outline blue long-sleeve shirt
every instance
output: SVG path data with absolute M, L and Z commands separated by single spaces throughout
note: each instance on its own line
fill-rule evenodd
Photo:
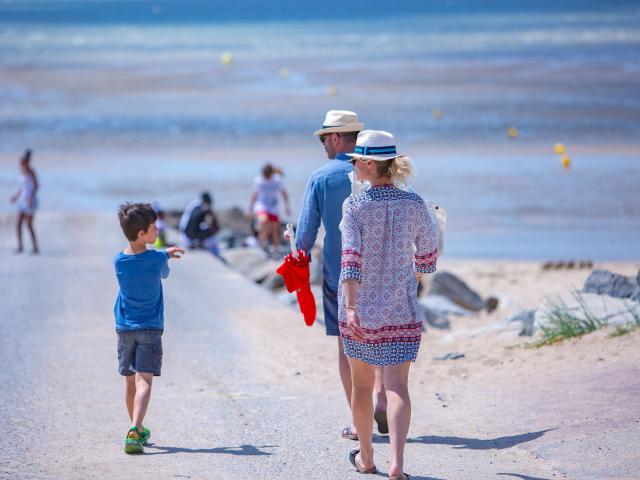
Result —
M 128 255 L 121 252 L 116 255 L 113 260 L 116 275 L 120 288 L 115 304 L 114 313 L 117 331 L 125 331 L 145 329 L 163 330 L 164 326 L 163 307 L 163 296 L 161 279 L 165 278 L 169 275 L 168 256 L 165 251 L 147 250 L 139 254 Z
M 296 235 L 296 247 L 309 253 L 315 243 L 320 223 L 324 224 L 325 234 L 323 252 L 323 277 L 331 289 L 337 290 L 340 273 L 341 261 L 341 234 L 339 227 L 342 216 L 342 206 L 344 201 L 351 193 L 351 183 L 348 175 L 352 170 L 350 158 L 344 154 L 338 154 L 335 159 L 329 161 L 323 166 L 312 173 L 306 188 L 302 209 L 298 224 Z

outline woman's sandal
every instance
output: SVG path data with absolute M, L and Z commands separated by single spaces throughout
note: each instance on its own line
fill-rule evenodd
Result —
M 392 476 L 388 476 L 389 480 L 410 480 L 410 478 L 411 478 L 409 474 L 403 473 L 402 475 Z
M 341 435 L 343 439 L 344 438 L 357 441 L 358 437 L 357 433 L 354 433 L 352 424 L 342 429 Z
M 352 465 L 356 468 L 357 472 L 364 474 L 373 474 L 377 473 L 377 468 L 374 466 L 369 468 L 365 468 L 359 465 L 356 460 L 356 456 L 360 453 L 360 448 L 355 448 L 350 451 L 348 455 L 349 460 Z

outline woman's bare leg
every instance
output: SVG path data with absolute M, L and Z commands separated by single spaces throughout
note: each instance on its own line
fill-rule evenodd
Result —
M 23 213 L 19 213 L 17 217 L 16 226 L 16 230 L 18 245 L 16 250 L 17 254 L 23 251 L 22 228 L 22 224 L 25 218 L 25 216 Z
M 408 380 L 409 370 L 411 362 L 407 362 L 399 365 L 389 365 L 383 367 L 383 380 L 386 392 L 387 404 L 387 417 L 389 426 L 390 440 L 390 447 L 389 476 L 402 475 L 404 466 L 404 449 L 410 423 L 411 415 L 411 406 L 408 388 Z
M 271 237 L 273 248 L 273 253 L 278 255 L 280 243 L 280 226 L 279 222 L 269 222 L 271 226 Z
M 349 358 L 351 373 L 352 384 L 351 405 L 353 421 L 357 431 L 360 445 L 360 453 L 356 460 L 362 468 L 369 468 L 374 466 L 372 441 L 373 419 L 373 408 L 372 395 L 375 379 L 374 366 L 353 358 Z
M 33 225 L 33 219 L 34 219 L 33 215 L 25 215 L 25 219 L 31 236 L 33 251 L 33 253 L 37 253 L 39 252 L 35 231 Z

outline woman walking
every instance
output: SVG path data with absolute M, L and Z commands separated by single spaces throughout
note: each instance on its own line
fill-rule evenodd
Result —
M 278 170 L 270 164 L 267 163 L 263 168 L 261 174 L 254 179 L 254 189 L 251 197 L 248 218 L 256 217 L 259 227 L 258 237 L 261 247 L 268 252 L 268 248 L 269 238 L 271 241 L 273 250 L 272 255 L 278 258 L 278 251 L 280 243 L 280 233 L 279 202 L 278 195 L 282 195 L 285 205 L 286 216 L 291 214 L 288 195 L 283 184 L 282 176 Z
M 409 366 L 416 359 L 421 339 L 421 326 L 417 309 L 417 285 L 422 274 L 435 272 L 437 255 L 438 231 L 423 199 L 417 194 L 400 189 L 412 172 L 412 166 L 409 158 L 396 152 L 394 137 L 389 132 L 366 130 L 359 133 L 355 152 L 351 155 L 356 176 L 371 183 L 370 190 L 348 197 L 343 206 L 341 282 L 339 292 L 339 325 L 346 355 L 349 359 L 353 383 L 352 402 L 353 422 L 358 432 L 360 447 L 349 452 L 349 460 L 360 473 L 376 473 L 372 443 L 373 413 L 372 396 L 376 366 L 382 366 L 382 375 L 387 398 L 387 414 L 390 438 L 389 479 L 405 480 L 410 477 L 404 473 L 404 451 L 411 415 L 411 407 L 408 389 Z
M 36 236 L 33 225 L 33 220 L 38 204 L 37 195 L 38 183 L 35 171 L 32 167 L 30 162 L 31 158 L 31 150 L 27 150 L 24 154 L 20 161 L 20 185 L 18 190 L 11 200 L 12 204 L 17 202 L 18 209 L 16 222 L 18 246 L 15 253 L 20 253 L 23 251 L 22 230 L 22 225 L 25 221 L 31 236 L 33 251 L 34 255 L 39 252 Z

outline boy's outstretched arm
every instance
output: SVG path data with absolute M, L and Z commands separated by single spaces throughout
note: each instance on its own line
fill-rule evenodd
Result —
M 177 246 L 173 246 L 166 249 L 166 252 L 170 259 L 171 258 L 175 258 L 179 259 L 185 252 L 186 251 L 182 248 Z

